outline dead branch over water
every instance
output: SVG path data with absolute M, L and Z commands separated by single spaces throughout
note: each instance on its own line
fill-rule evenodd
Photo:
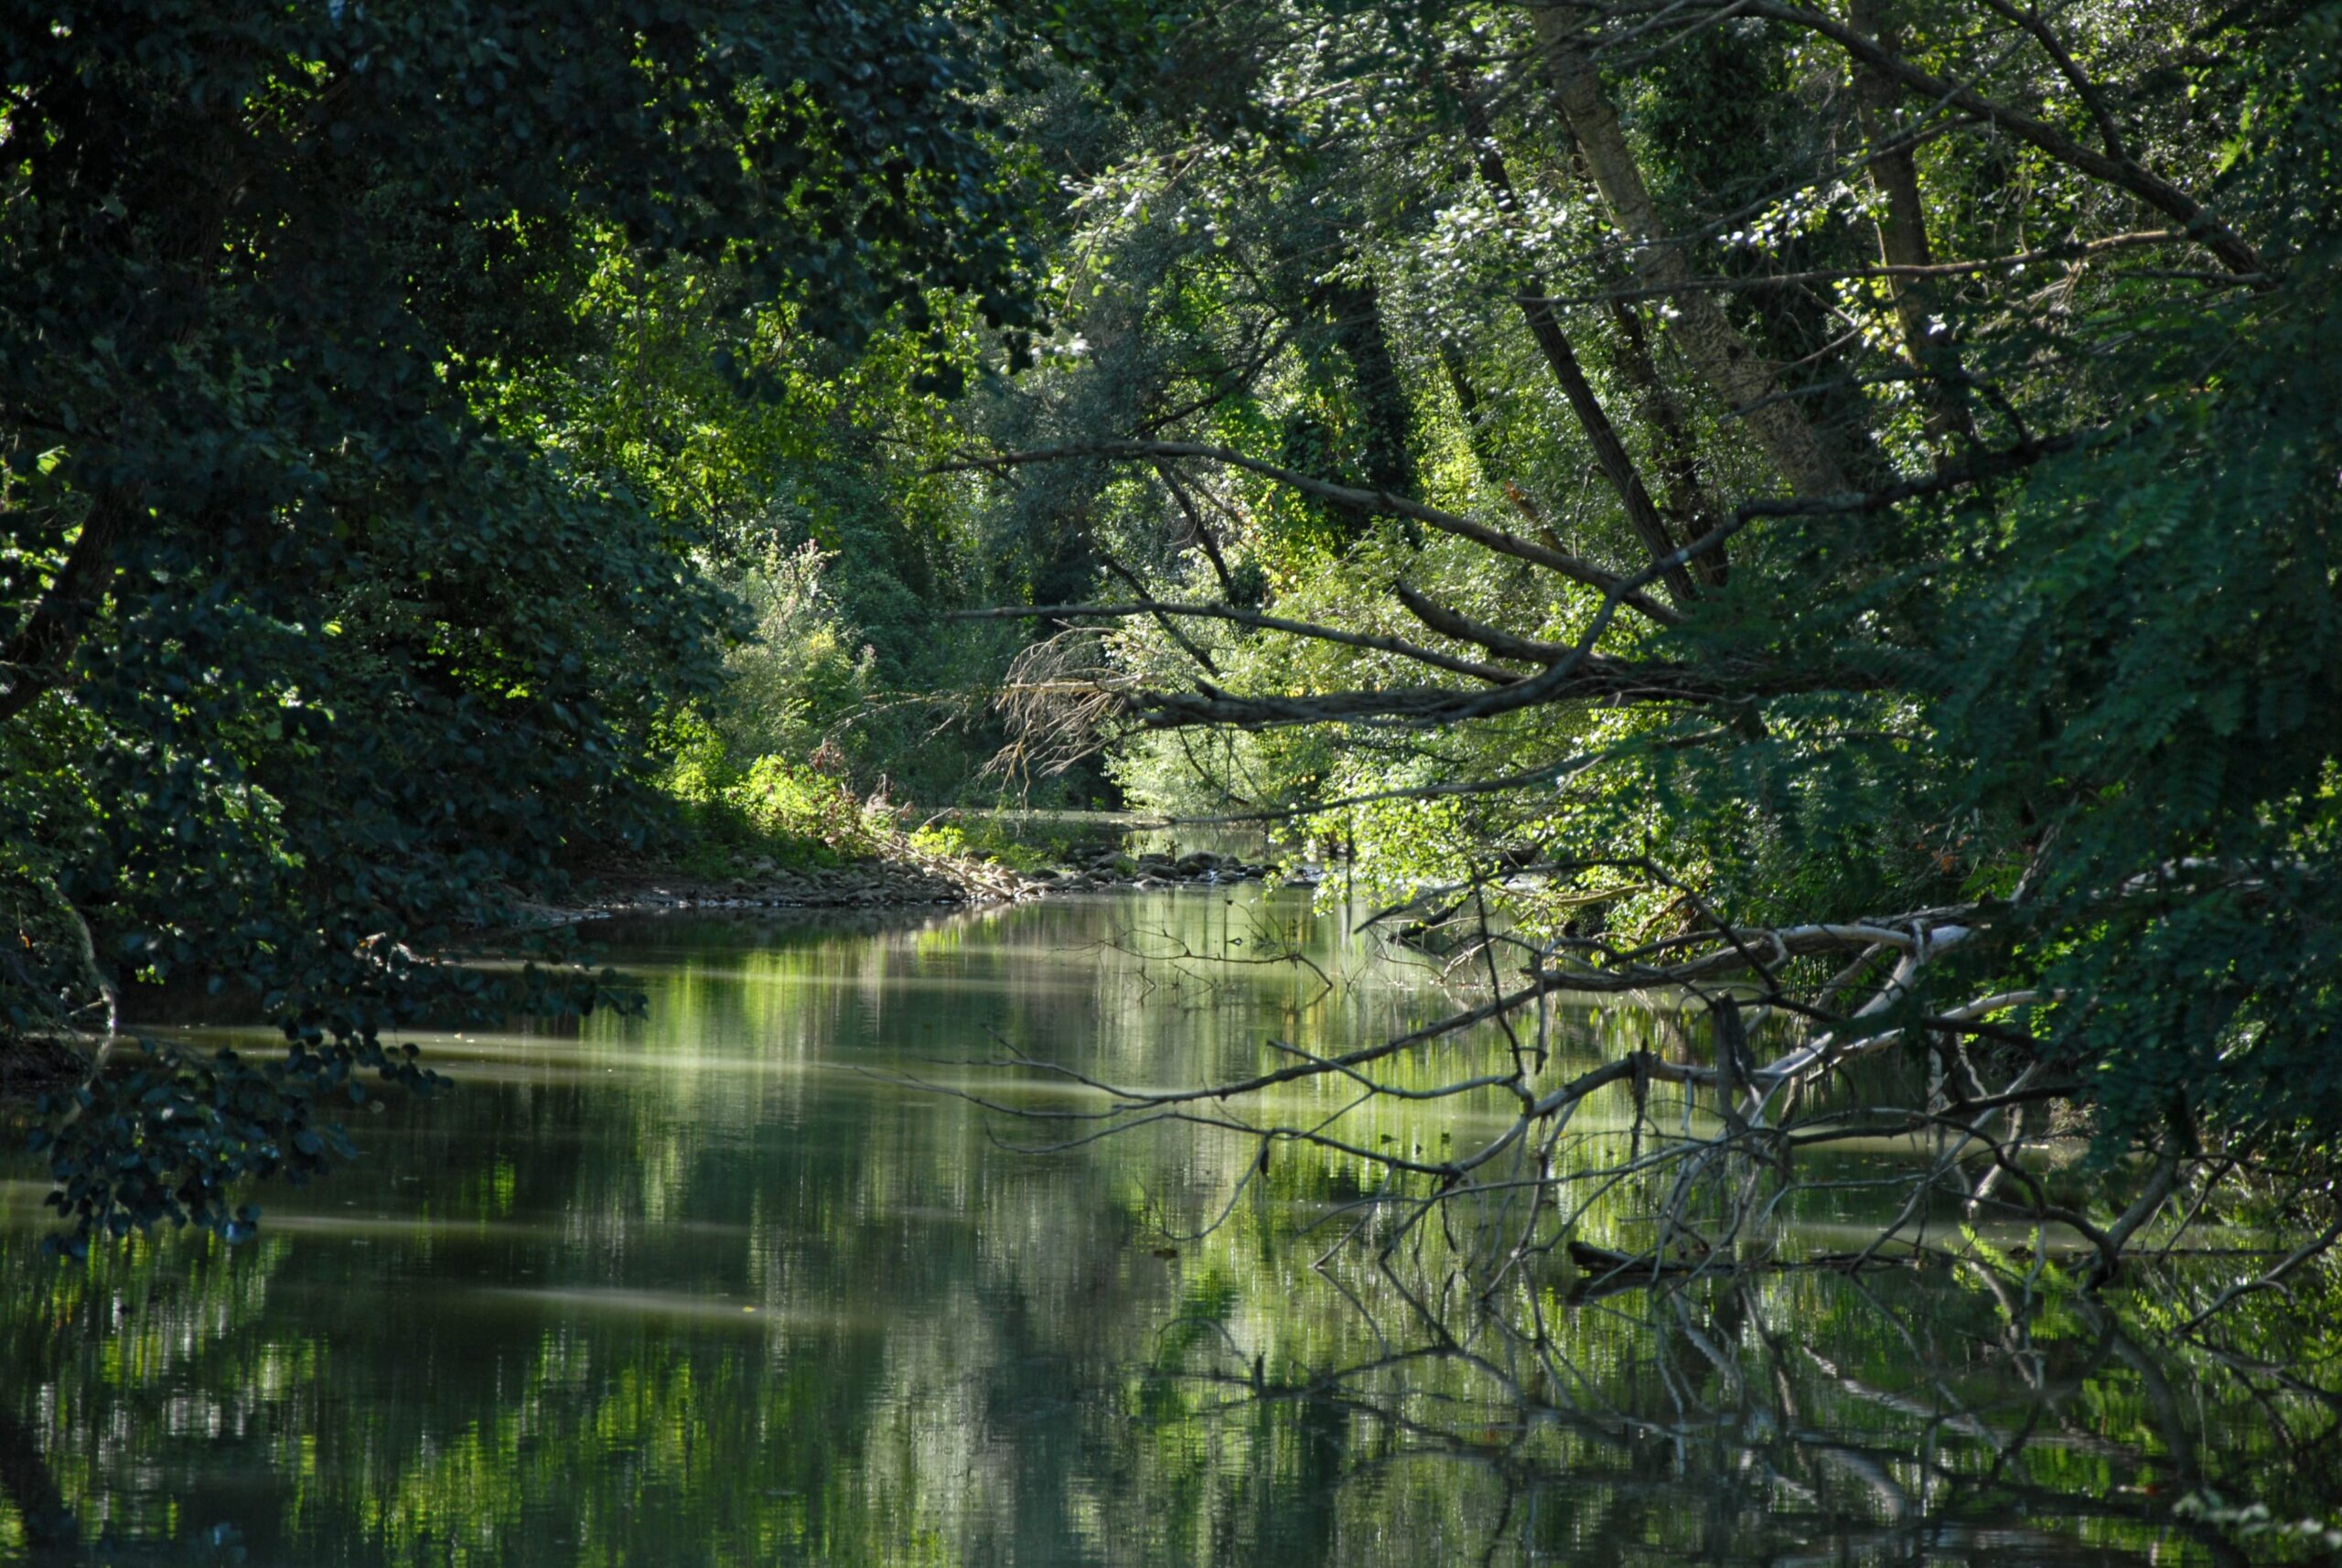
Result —
M 2074 1174 L 2090 1149 L 2087 1084 L 2027 1030 L 2028 1010 L 2060 998 L 2037 990 L 1985 992 L 1945 1004 L 1935 980 L 1949 958 L 1991 949 L 2008 910 L 1981 902 L 1783 928 L 1734 926 L 1681 886 L 1699 924 L 1681 934 L 1622 949 L 1580 935 L 1531 940 L 1492 926 L 1484 902 L 1446 901 L 1458 939 L 1445 972 L 1479 994 L 1420 1027 L 1331 1054 L 1270 1038 L 1260 1071 L 1179 1087 L 1138 1087 L 1026 1054 L 1011 1042 L 985 1065 L 1086 1092 L 1084 1101 L 1037 1110 L 1014 1095 L 948 1090 L 1025 1124 L 1021 1146 L 1056 1152 L 1151 1126 L 1178 1124 L 1242 1140 L 1252 1151 L 1213 1226 L 1278 1162 L 1310 1154 L 1379 1172 L 1377 1187 L 1334 1215 L 1321 1264 L 1354 1244 L 1387 1260 L 1427 1224 L 1470 1235 L 1460 1266 L 1483 1294 L 1566 1257 L 1581 1301 L 1630 1289 L 1816 1267 L 1854 1273 L 1929 1258 L 2057 1265 L 2087 1292 L 2114 1283 L 2143 1251 L 2165 1260 L 2199 1245 L 2193 1234 L 2233 1202 L 2305 1216 L 2326 1213 L 2324 1181 L 2245 1146 L 2218 1146 L 2182 1122 L 2114 1168 L 2113 1197 L 2094 1202 Z M 1359 1132 L 1361 1111 L 1389 1104 L 1439 1111 L 1504 1109 L 1496 1130 L 1439 1155 Z M 2321 1218 L 2198 1309 L 2192 1329 L 2236 1300 L 2273 1289 L 2342 1236 Z M 1649 1038 L 1589 1062 L 1585 1009 L 1624 1000 L 1655 1021 Z M 1595 872 L 1681 886 L 1649 857 L 1535 865 L 1529 875 L 1550 880 Z M 1826 1249 L 1801 1240 L 1799 1218 L 1849 1195 L 1871 1216 Z M 1297 953 L 1262 952 L 1247 962 L 1295 962 Z M 1191 970 L 1209 955 L 1155 955 Z M 1296 1114 L 1297 1090 L 1328 1095 Z
M 1800 528 L 1890 532 L 1931 512 L 1977 509 L 2141 438 L 2159 414 L 2089 382 L 2108 350 L 2068 308 L 2084 287 L 2149 293 L 2177 313 L 2275 299 L 2289 286 L 2285 256 L 2249 237 L 2144 145 L 2072 16 L 1983 0 L 1934 52 L 1898 35 L 1895 7 L 1817 8 L 1767 0 L 1593 0 L 1531 5 L 1482 53 L 1448 60 L 1461 130 L 1448 159 L 1518 217 L 1522 178 L 1504 156 L 1551 132 L 1556 190 L 1595 217 L 1593 250 L 1545 257 L 1499 300 L 1522 317 L 1561 393 L 1552 442 L 1592 459 L 1578 510 L 1606 484 L 1619 510 L 1606 531 L 1564 521 L 1484 462 L 1484 511 L 1241 450 L 1189 418 L 1052 434 L 1047 446 L 970 450 L 942 467 L 996 479 L 1069 463 L 1152 479 L 1166 526 L 1210 565 L 1147 580 L 1117 566 L 1131 596 L 966 612 L 1056 622 L 1004 704 L 1021 756 L 1057 763 L 1144 730 L 1303 730 L 1358 747 L 1547 714 L 1645 714 L 1650 725 L 1608 755 L 1761 742 L 1776 710 L 1830 697 L 1880 743 L 1925 749 L 1936 739 L 1915 714 L 1968 677 L 1860 617 L 1763 652 L 1702 636 L 1734 585 L 1773 569 L 1781 598 L 1861 592 L 1863 571 L 1769 561 Z M 1981 1230 L 2021 1229 L 2090 1290 L 2114 1283 L 2145 1247 L 2174 1248 L 2248 1202 L 2301 1223 L 2226 1302 L 2270 1291 L 2340 1235 L 2328 1155 L 2256 1133 L 2201 1125 L 2184 1084 L 2123 1150 L 2095 1147 L 2093 1073 L 2035 1020 L 2101 1004 L 2027 983 L 2020 949 L 2065 940 L 2108 916 L 2263 900 L 2293 869 L 2137 853 L 2039 918 L 2057 831 L 2029 826 L 2013 889 L 1997 899 L 1913 909 L 1817 909 L 1794 923 L 1754 927 L 1728 918 L 1696 875 L 1642 854 L 1460 870 L 1406 913 L 1445 930 L 1449 977 L 1474 989 L 1449 1016 L 1410 1033 L 1325 1054 L 1274 1041 L 1259 1072 L 1177 1089 L 1132 1086 L 1012 1054 L 1004 1062 L 1092 1097 L 1058 1115 L 1080 1140 L 1171 1121 L 1247 1142 L 1255 1176 L 1301 1151 L 1378 1171 L 1385 1183 L 1349 1232 L 1382 1249 L 1463 1208 L 1503 1214 L 1473 1266 L 1489 1283 L 1573 1243 L 1593 1284 L 1693 1279 L 1796 1262 L 1795 1220 L 1832 1193 L 1859 1194 L 1876 1220 L 1841 1262 L 1857 1270 Z M 1795 37 L 1859 105 L 1836 137 L 1730 210 L 1687 214 L 1655 198 L 1651 151 L 1621 119 L 1619 73 L 1723 27 Z M 1919 199 L 1914 153 L 1972 133 L 2024 147 L 2090 196 L 2070 224 L 2017 238 L 1948 224 Z M 1267 488 L 1400 541 L 1327 599 L 1239 595 L 1227 563 L 1256 525 L 1240 498 Z M 1509 881 L 1572 897 L 1606 877 L 1668 887 L 1676 903 L 1657 940 L 1518 932 L 1489 917 Z M 1876 240 L 1876 263 L 1812 266 L 1742 242 L 1779 204 L 1858 196 Z M 1376 800 L 1552 797 L 1605 763 L 1596 746 L 1538 769 L 1510 755 L 1484 779 L 1446 776 L 1294 808 L 1291 818 Z M 1403 1101 L 1500 1112 L 1469 1148 L 1393 1151 L 1356 1132 L 1359 1108 Z M 1589 1056 L 1567 1014 L 1627 995 L 1664 1001 L 1662 1036 Z M 1765 301 L 1856 328 L 1790 364 L 1767 361 L 1749 335 Z M 1866 396 L 1891 388 L 1917 399 L 1907 433 L 1891 437 Z M 1597 393 L 1635 408 L 1645 476 Z M 1629 1235 L 1584 1236 L 1628 1197 L 1640 1216 Z M 2071 92 L 2070 115 L 2023 83 L 2023 61 Z M 1478 400 L 1452 352 L 1444 363 L 1468 425 Z M 1590 341 L 1614 367 L 1596 389 L 1579 365 Z M 1229 649 L 1270 650 L 1248 681 Z M 1341 1098 L 1294 1115 L 1303 1088 Z M 1535 136 L 1499 123 L 1532 103 Z M 1668 411 L 1720 410 L 1711 431 Z M 1848 311 L 1879 306 L 1870 333 Z

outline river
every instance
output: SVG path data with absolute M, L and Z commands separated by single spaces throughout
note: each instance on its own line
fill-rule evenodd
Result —
M 2191 1493 L 2325 1518 L 2342 1496 L 2336 1327 L 2318 1306 L 2242 1316 L 2215 1348 L 2172 1352 L 2091 1302 L 1950 1271 L 1799 1272 L 1576 1303 L 1531 1264 L 1486 1304 L 1422 1258 L 1334 1247 L 1371 1174 L 1321 1158 L 1257 1173 L 1251 1142 L 1179 1125 L 1079 1144 L 1094 1097 L 997 1064 L 1010 1051 L 1133 1083 L 1188 1083 L 1275 1058 L 1270 1037 L 1324 1051 L 1407 1028 L 1453 1007 L 1430 969 L 1365 950 L 1298 895 L 1242 886 L 868 917 L 668 917 L 606 929 L 608 956 L 645 983 L 648 1015 L 423 1042 L 451 1090 L 357 1120 L 360 1161 L 309 1189 L 264 1191 L 261 1234 L 240 1247 L 176 1236 L 79 1268 L 38 1257 L 41 1184 L 20 1160 L 0 1211 L 10 1287 L 0 1305 L 0 1560 L 31 1553 L 26 1513 L 45 1497 L 73 1515 L 56 1561 L 374 1564 L 1347 1564 L 1767 1563 L 2229 1563 L 2323 1547 L 2173 1516 Z M 1362 1134 L 1401 1144 L 1468 1133 L 1476 1111 L 1411 1119 L 1397 1108 Z M 1650 1022 L 1616 1014 L 1573 1022 L 1584 1049 Z M 1004 1119 L 978 1098 L 1055 1115 Z

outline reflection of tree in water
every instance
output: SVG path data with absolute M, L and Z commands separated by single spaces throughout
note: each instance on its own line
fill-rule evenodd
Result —
M 235 1532 L 178 1511 L 174 1484 L 124 1488 L 113 1483 L 126 1466 L 174 1481 L 270 1430 L 304 1424 L 315 1401 L 314 1363 L 299 1348 L 266 1343 L 252 1332 L 290 1249 L 277 1238 L 230 1251 L 212 1238 L 154 1240 L 80 1263 L 38 1255 L 38 1236 L 0 1236 L 0 1272 L 13 1282 L 11 1310 L 0 1316 L 0 1542 L 14 1541 L 46 1561 L 91 1552 L 109 1562 L 133 1562 L 232 1543 Z
M 1612 974 L 1536 953 L 1520 989 L 1507 993 L 1486 922 L 1473 933 L 1488 972 L 1442 1019 L 1316 1047 L 1273 1040 L 1251 1061 L 1143 1077 L 1019 1048 L 1001 1067 L 1091 1091 L 1086 1105 L 1040 1111 L 989 1094 L 1037 1145 L 1072 1152 L 1134 1128 L 1200 1130 L 1215 1174 L 1180 1211 L 1191 1240 L 1241 1278 L 1264 1209 L 1316 1210 L 1336 1238 L 1305 1245 L 1334 1274 L 1380 1258 L 1385 1266 L 1344 1289 L 1360 1322 L 1352 1333 L 1268 1331 L 1257 1292 L 1249 1333 L 1189 1337 L 1179 1368 L 1237 1402 L 1343 1412 L 1344 1488 L 1372 1494 L 1390 1533 L 1416 1541 L 1403 1474 L 1433 1459 L 1464 1462 L 1481 1498 L 1462 1528 L 1483 1550 L 1623 1561 L 1649 1552 L 1720 1560 L 1990 1553 L 2043 1560 L 2132 1561 L 2176 1548 L 2216 1561 L 2336 1546 L 2335 1349 L 2324 1313 L 2271 1292 L 2334 1297 L 2336 1224 L 2316 1235 L 2325 1174 L 2179 1127 L 2135 1165 L 2092 1159 L 2068 1070 L 2021 1031 L 1978 1024 L 2011 998 L 1914 1015 L 1912 976 L 1968 930 L 1701 932 Z M 1806 1003 L 1750 947 L 1794 956 L 1869 943 Z M 1681 1005 L 1568 1006 L 1639 986 L 1660 987 Z M 1764 1008 L 1735 976 L 1762 973 Z
M 2245 1536 L 2201 1520 L 2192 1500 L 2263 1498 L 2277 1520 L 2326 1520 L 2342 1496 L 2341 1289 L 2328 1276 L 2316 1301 L 2225 1311 L 2216 1330 L 2179 1342 L 2159 1340 L 2100 1301 L 2071 1292 L 2036 1300 L 1914 1269 L 1778 1275 L 1607 1294 L 1574 1306 L 1552 1290 L 1522 1289 L 1495 1302 L 1417 1290 L 1390 1263 L 1351 1293 L 1368 1351 L 1266 1375 L 1231 1343 L 1197 1335 L 1164 1379 L 1181 1390 L 1194 1420 L 1288 1423 L 1337 1457 L 1326 1495 L 1356 1492 L 1386 1516 L 1428 1513 L 1417 1493 L 1468 1495 L 1478 1561 L 1596 1564 L 1676 1561 L 1747 1562 L 2242 1563 L 2286 1553 L 2283 1535 Z M 1333 1561 L 1432 1561 L 1360 1556 L 1351 1540 Z
M 25 1544 L 35 1549 L 51 1549 L 75 1541 L 78 1526 L 53 1476 L 36 1434 L 6 1411 L 0 1408 L 0 1490 L 16 1515 Z
M 1252 1141 L 1141 1133 L 1038 1161 L 1000 1148 L 1001 1122 L 960 1101 L 803 1069 L 857 1041 L 924 1052 L 1000 1033 L 1162 1081 L 1253 1062 L 1264 1026 L 1305 1047 L 1387 1027 L 1398 1004 L 1299 973 L 1245 970 L 1260 994 L 1160 1001 L 1072 909 L 1019 914 L 1049 959 L 970 921 L 869 939 L 695 943 L 660 969 L 656 1029 L 594 1024 L 582 1036 L 441 1055 L 464 1085 L 419 1119 L 383 1118 L 371 1157 L 417 1217 L 306 1234 L 284 1221 L 231 1256 L 131 1258 L 36 1273 L 23 1236 L 0 1242 L 16 1288 L 0 1314 L 0 1407 L 29 1440 L 1 1454 L 0 1558 L 25 1543 L 48 1497 L 70 1507 L 84 1548 L 104 1530 L 156 1552 L 233 1521 L 254 1562 L 443 1564 L 624 1563 L 1436 1564 L 1695 1561 L 2108 1562 L 2258 1560 L 2284 1545 L 2173 1518 L 2191 1492 L 2267 1502 L 2280 1520 L 2333 1511 L 2340 1286 L 2322 1262 L 2182 1336 L 2179 1326 L 2266 1260 L 2134 1257 L 2125 1293 L 2096 1305 L 2044 1259 L 1836 1273 L 1747 1256 L 1731 1277 L 1595 1282 L 1552 1249 L 1504 1266 L 1527 1210 L 1496 1192 L 1400 1227 L 1371 1164 L 1282 1146 L 1264 1173 Z M 1491 1135 L 1504 1118 L 1425 1120 L 1388 1102 L 1358 1112 L 1360 1142 L 1401 1151 Z M 1618 1012 L 1605 1049 L 1682 1049 L 1665 1014 Z M 1623 1189 L 1599 1223 L 1627 1227 L 1651 1194 Z M 1310 1265 L 1360 1215 L 1366 1244 Z
M 553 1336 L 494 1386 L 466 1391 L 473 1418 L 424 1430 L 361 1406 L 332 1374 L 240 1415 L 254 1430 L 306 1438 L 328 1460 L 289 1505 L 288 1535 L 356 1562 L 561 1562 L 593 1545 L 614 1560 L 688 1540 L 720 1561 L 756 1541 L 778 1543 L 778 1561 L 1189 1561 L 1309 1563 L 1762 1562 L 2247 1563 L 2261 1553 L 2173 1509 L 2189 1493 L 2266 1498 L 2283 1519 L 2314 1511 L 2342 1485 L 2330 1330 L 2308 1330 L 2338 1299 L 2239 1306 L 2210 1339 L 2161 1346 L 2081 1296 L 2023 1303 L 1915 1271 L 1778 1276 L 1613 1295 L 1576 1307 L 1542 1286 L 1487 1303 L 1411 1289 L 1395 1268 L 1353 1282 L 1348 1305 L 1314 1323 L 1252 1316 L 1222 1281 L 1187 1281 L 1173 1304 L 1094 1293 L 1083 1322 L 1004 1300 L 967 1348 L 979 1377 L 933 1385 L 968 1424 L 956 1441 L 940 1409 L 902 1410 L 879 1337 L 778 1358 L 758 1336 Z M 82 1401 L 54 1458 L 70 1492 L 102 1497 L 81 1457 L 112 1433 L 167 1477 L 207 1424 L 124 1384 Z M 181 1367 L 159 1387 L 217 1375 L 273 1346 L 189 1299 L 220 1330 L 217 1369 Z M 13 1448 L 6 1480 L 18 1520 L 59 1481 L 17 1468 Z M 187 1485 L 185 1515 L 220 1499 L 216 1486 Z M 1287 1347 L 1315 1343 L 1323 1360 L 1288 1358 Z

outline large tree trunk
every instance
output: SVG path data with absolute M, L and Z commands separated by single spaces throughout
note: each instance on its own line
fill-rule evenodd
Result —
M 1597 458 L 1597 462 L 1623 506 L 1629 522 L 1654 562 L 1666 559 L 1679 547 L 1581 367 L 1544 290 L 1532 278 L 1531 290 L 1520 301 L 1526 323 Z M 1508 171 L 1478 109 L 1466 99 L 1466 119 L 1477 171 L 1504 210 L 1517 213 L 1520 205 Z M 1668 568 L 1661 575 L 1671 597 L 1680 606 L 1697 596 L 1691 575 L 1680 565 Z
M 1948 330 L 1934 320 L 1930 294 L 1922 276 L 1894 276 L 1888 283 L 1910 363 L 1927 378 L 1921 386 L 1927 428 L 1941 460 L 1952 437 L 1973 435 L 1958 387 L 1959 358 Z M 1870 177 L 1883 202 L 1875 226 L 1883 263 L 1889 268 L 1923 268 L 1933 264 L 1913 152 L 1907 145 L 1873 153 L 1869 162 Z M 1857 102 L 1864 135 L 1874 149 L 1890 145 L 1896 133 L 1892 112 L 1899 86 L 1872 63 L 1858 58 L 1853 62 Z M 1899 53 L 1888 5 L 1878 0 L 1851 0 L 1850 16 L 1854 27 Z
M 1413 446 L 1413 419 L 1380 317 L 1380 289 L 1370 281 L 1344 281 L 1327 285 L 1322 297 L 1331 315 L 1335 339 L 1350 366 L 1364 424 L 1361 461 L 1370 489 L 1412 496 L 1416 489 Z
M 1674 394 L 1656 366 L 1638 308 L 1626 299 L 1608 302 L 1616 332 L 1615 368 L 1633 393 L 1635 415 L 1654 433 L 1652 446 L 1658 458 L 1661 508 L 1675 535 L 1688 542 L 1703 534 L 1724 515 L 1698 478 L 1696 439 Z M 1728 545 L 1719 543 L 1702 553 L 1690 564 L 1693 576 L 1710 587 L 1722 587 L 1728 575 Z
M 1783 397 L 1775 369 L 1749 348 L 1712 294 L 1691 287 L 1692 274 L 1682 249 L 1669 241 L 1625 134 L 1579 41 L 1561 11 L 1542 6 L 1531 13 L 1542 59 L 1560 106 L 1611 217 L 1630 245 L 1635 267 L 1645 286 L 1667 291 L 1676 315 L 1673 329 L 1696 370 L 1744 422 L 1793 491 L 1803 498 L 1837 493 L 1847 488 L 1838 465 L 1796 403 Z

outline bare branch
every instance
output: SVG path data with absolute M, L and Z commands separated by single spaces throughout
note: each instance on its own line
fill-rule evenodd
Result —
M 1473 620 L 1457 612 L 1436 604 L 1402 581 L 1393 585 L 1393 593 L 1406 608 L 1430 628 L 1445 636 L 1480 646 L 1500 658 L 1550 665 L 1569 655 L 1567 647 L 1522 638 Z
M 2026 266 L 2084 259 L 2111 252 L 2193 242 L 2194 236 L 2183 230 L 2134 231 L 2050 246 L 2009 255 L 1956 262 L 1814 270 L 1740 276 L 1703 275 L 1651 286 L 1607 288 L 1581 295 L 1543 296 L 1544 302 L 1558 307 L 1676 296 L 1692 293 L 1746 293 L 1810 284 L 1846 281 L 1950 278 L 2017 270 Z
M 1157 610 L 1154 618 L 1164 632 L 1206 672 L 1217 676 L 1219 672 L 1219 666 L 1209 651 L 1190 639 L 1169 612 Z M 1148 596 L 1147 586 L 1138 576 L 1109 553 L 1101 557 L 1105 569 L 1122 581 L 1144 601 Z
M 1393 638 L 1356 632 L 1219 605 L 1186 602 L 1143 600 L 1122 604 L 1104 603 L 993 607 L 951 613 L 952 619 L 1019 618 L 1072 619 L 1182 617 L 1218 619 L 1243 626 L 1357 648 L 1392 653 L 1427 665 L 1496 684 L 1522 680 L 1522 673 L 1451 656 Z
M 2037 41 L 2060 73 L 2075 90 L 2098 125 L 2104 148 L 2110 157 L 2128 161 L 2129 157 L 2121 131 L 2096 87 L 2035 8 L 2021 9 L 2007 0 L 1983 0 L 1989 8 L 2019 27 Z

